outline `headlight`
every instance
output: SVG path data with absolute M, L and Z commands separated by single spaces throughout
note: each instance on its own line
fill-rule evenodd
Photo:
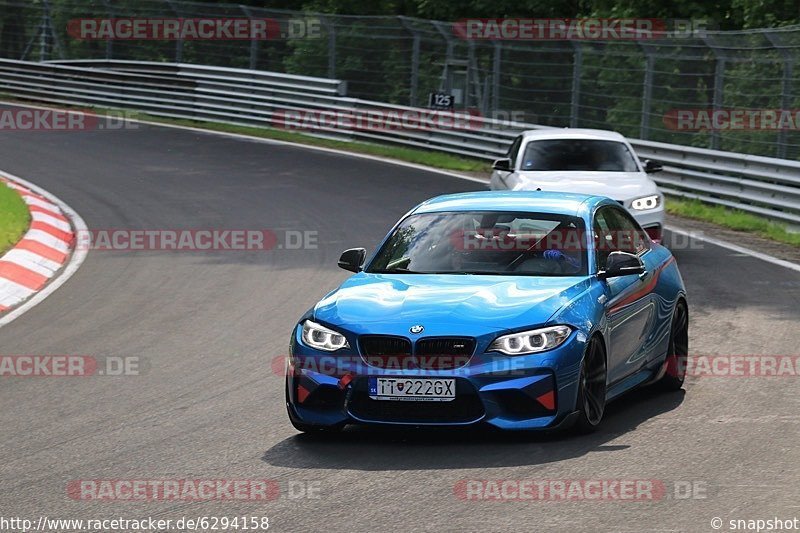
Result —
M 637 210 L 645 210 L 657 208 L 661 204 L 661 199 L 660 195 L 656 194 L 656 195 L 647 196 L 633 200 L 631 205 L 632 209 Z
M 521 332 L 499 337 L 489 346 L 489 351 L 497 351 L 509 355 L 520 355 L 536 353 L 550 350 L 559 346 L 568 338 L 572 330 L 567 326 L 556 326 Z
M 303 324 L 302 337 L 304 343 L 313 348 L 325 351 L 335 351 L 342 348 L 350 347 L 345 337 L 339 333 L 314 322 L 310 320 L 306 320 Z

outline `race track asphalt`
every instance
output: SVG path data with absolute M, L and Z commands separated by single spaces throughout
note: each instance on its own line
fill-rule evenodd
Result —
M 481 184 L 349 156 L 140 124 L 137 129 L 81 132 L 0 132 L 0 168 L 48 189 L 78 211 L 91 229 L 256 229 L 317 231 L 318 249 L 246 252 L 92 251 L 77 274 L 45 301 L 0 330 L 0 354 L 74 354 L 141 358 L 144 370 L 140 376 L 69 378 L 0 378 L 0 515 L 9 517 L 82 519 L 246 515 L 269 516 L 274 531 L 712 531 L 710 519 L 800 517 L 799 486 L 800 377 L 689 378 L 685 393 L 661 394 L 645 389 L 613 403 L 599 432 L 585 437 L 522 437 L 480 433 L 353 429 L 330 441 L 311 440 L 292 429 L 285 414 L 282 378 L 272 372 L 271 360 L 286 353 L 290 333 L 298 317 L 348 275 L 335 264 L 341 249 L 357 246 L 374 247 L 393 222 L 417 202 L 441 193 L 482 189 Z M 710 355 L 799 355 L 800 273 L 697 241 L 675 253 L 690 295 L 691 353 Z M 149 502 L 76 501 L 67 497 L 67 483 L 82 479 L 170 479 L 174 478 L 271 479 L 280 482 L 283 494 L 275 501 Z M 668 491 L 659 501 L 488 502 L 459 500 L 453 490 L 460 479 L 539 479 L 544 480 L 660 480 Z M 317 498 L 289 498 L 290 481 L 294 491 L 305 482 L 320 487 Z M 673 492 L 689 483 L 701 489 L 695 497 L 679 498 Z

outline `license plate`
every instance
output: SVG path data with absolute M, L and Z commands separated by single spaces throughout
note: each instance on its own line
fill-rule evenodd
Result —
M 372 377 L 369 380 L 369 398 L 376 400 L 425 401 L 451 401 L 455 399 L 455 378 L 394 378 Z

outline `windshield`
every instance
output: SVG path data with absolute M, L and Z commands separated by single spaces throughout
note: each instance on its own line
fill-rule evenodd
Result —
M 405 218 L 383 245 L 366 271 L 373 273 L 419 273 L 550 276 L 578 276 L 587 274 L 586 246 L 582 245 L 583 221 L 578 217 L 548 214 L 481 211 L 471 212 L 443 212 L 414 215 Z
M 639 172 L 635 157 L 624 143 L 615 141 L 575 139 L 534 140 L 527 144 L 522 161 L 521 171 L 594 171 L 617 172 Z

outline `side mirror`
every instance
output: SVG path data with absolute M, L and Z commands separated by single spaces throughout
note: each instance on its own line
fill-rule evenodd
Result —
M 598 271 L 598 278 L 603 279 L 631 275 L 638 275 L 645 272 L 645 268 L 641 258 L 634 254 L 628 252 L 618 251 L 613 251 L 608 256 L 604 270 Z
M 502 158 L 494 161 L 492 167 L 494 170 L 510 172 L 513 171 L 512 167 L 511 158 Z
M 366 258 L 366 250 L 363 248 L 354 248 L 346 250 L 342 253 L 338 262 L 338 266 L 343 269 L 354 272 L 361 272 L 363 264 Z
M 647 159 L 649 160 L 645 160 L 644 169 L 645 173 L 654 173 L 659 172 L 663 170 L 662 164 L 656 161 L 651 160 Z

